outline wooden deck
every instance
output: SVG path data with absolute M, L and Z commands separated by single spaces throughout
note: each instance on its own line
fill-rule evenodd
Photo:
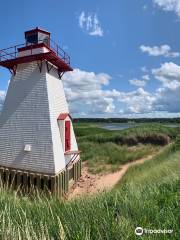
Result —
M 72 166 L 65 169 L 61 172 L 55 175 L 51 175 L 26 171 L 4 167 L 0 166 L 0 185 L 8 187 L 14 190 L 20 189 L 24 192 L 29 192 L 33 189 L 50 192 L 53 195 L 59 198 L 63 197 L 69 190 L 69 182 L 72 181 L 76 182 L 79 178 L 81 175 L 81 161 L 79 158 L 79 160 L 75 162 Z

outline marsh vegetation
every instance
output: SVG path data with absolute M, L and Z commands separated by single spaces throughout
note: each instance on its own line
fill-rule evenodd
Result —
M 84 240 L 102 240 L 106 239 L 111 240 L 138 239 L 133 230 L 138 226 L 151 229 L 173 229 L 173 234 L 159 234 L 158 239 L 178 239 L 180 238 L 178 222 L 178 187 L 180 183 L 180 171 L 179 167 L 180 157 L 180 139 L 178 136 L 180 132 L 178 128 L 170 128 L 159 125 L 144 125 L 131 129 L 124 130 L 120 132 L 116 131 L 112 132 L 107 130 L 99 129 L 96 126 L 84 124 L 82 126 L 78 123 L 75 128 L 80 148 L 82 151 L 82 159 L 87 161 L 91 170 L 94 171 L 102 165 L 107 163 L 113 167 L 146 155 L 150 154 L 170 142 L 172 143 L 166 146 L 163 151 L 156 156 L 151 160 L 146 162 L 140 166 L 134 166 L 130 168 L 120 183 L 116 185 L 112 191 L 103 193 L 87 198 L 76 199 L 68 202 L 39 194 L 28 196 L 22 195 L 2 187 L 0 197 L 0 212 L 1 216 L 0 227 L 0 239 L 34 239 L 38 240 L 53 239 Z M 147 234 L 144 239 L 157 239 L 156 236 L 152 234 Z M 98 171 L 105 171 L 102 168 Z M 133 138 L 133 142 L 128 140 Z M 152 143 L 149 139 L 153 139 Z

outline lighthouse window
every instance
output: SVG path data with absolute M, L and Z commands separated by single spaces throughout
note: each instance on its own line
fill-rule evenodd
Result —
M 32 34 L 34 35 L 30 35 L 26 37 L 27 44 L 34 44 L 38 43 L 38 34 Z
M 43 39 L 43 43 L 45 43 L 48 47 L 49 45 L 49 38 L 47 37 Z

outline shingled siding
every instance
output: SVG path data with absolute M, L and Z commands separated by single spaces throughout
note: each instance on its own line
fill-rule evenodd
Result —
M 57 119 L 60 113 L 69 113 L 69 111 L 63 87 L 62 80 L 59 79 L 58 73 L 56 69 L 52 68 L 50 72 L 46 73 L 46 77 L 48 90 L 48 95 L 49 107 L 51 126 L 51 130 L 53 142 L 53 146 L 54 158 L 55 169 L 56 173 L 60 171 L 65 168 L 66 164 L 64 154 L 63 139 L 61 137 L 60 131 Z
M 66 164 L 68 164 L 73 155 L 67 156 L 65 158 L 64 153 L 65 149 L 63 144 L 64 142 L 64 134 L 62 131 L 65 131 L 64 121 L 62 127 L 60 130 L 58 124 L 57 119 L 60 113 L 69 113 L 68 105 L 66 99 L 63 86 L 63 80 L 60 80 L 58 74 L 57 70 L 53 67 L 50 72 L 46 74 L 47 83 L 48 89 L 49 109 L 50 113 L 51 127 L 53 141 L 53 145 L 54 159 L 56 173 L 65 168 Z M 71 123 L 71 151 L 78 151 L 78 148 L 76 140 L 74 133 L 72 122 Z M 79 157 L 78 155 L 77 159 L 78 161 Z M 71 121 L 70 117 L 69 120 Z M 60 133 L 61 130 L 61 134 Z
M 24 169 L 37 172 L 50 173 L 55 173 L 54 156 L 49 112 L 49 108 L 47 88 L 46 69 L 44 63 L 41 73 L 40 72 L 36 62 L 18 65 L 17 74 L 11 79 L 6 98 L 2 112 L 0 116 L 0 165 L 20 169 Z M 25 144 L 30 144 L 32 148 L 32 152 L 24 152 L 24 148 Z

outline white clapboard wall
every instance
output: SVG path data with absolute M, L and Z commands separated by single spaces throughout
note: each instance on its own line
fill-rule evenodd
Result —
M 43 63 L 41 73 L 36 61 L 28 63 L 18 65 L 16 75 L 11 78 L 2 112 L 0 116 L 0 165 L 3 166 L 43 173 L 54 174 L 63 170 L 68 162 L 69 156 L 67 160 L 64 155 L 64 145 L 62 137 L 64 134 L 59 131 L 65 131 L 60 129 L 57 120 L 60 113 L 69 113 L 68 107 L 64 92 L 62 80 L 60 80 L 56 69 L 52 68 L 48 74 L 45 62 Z M 71 123 L 71 151 L 77 151 L 78 149 L 72 125 Z M 30 148 L 28 152 L 24 150 L 25 146 Z

